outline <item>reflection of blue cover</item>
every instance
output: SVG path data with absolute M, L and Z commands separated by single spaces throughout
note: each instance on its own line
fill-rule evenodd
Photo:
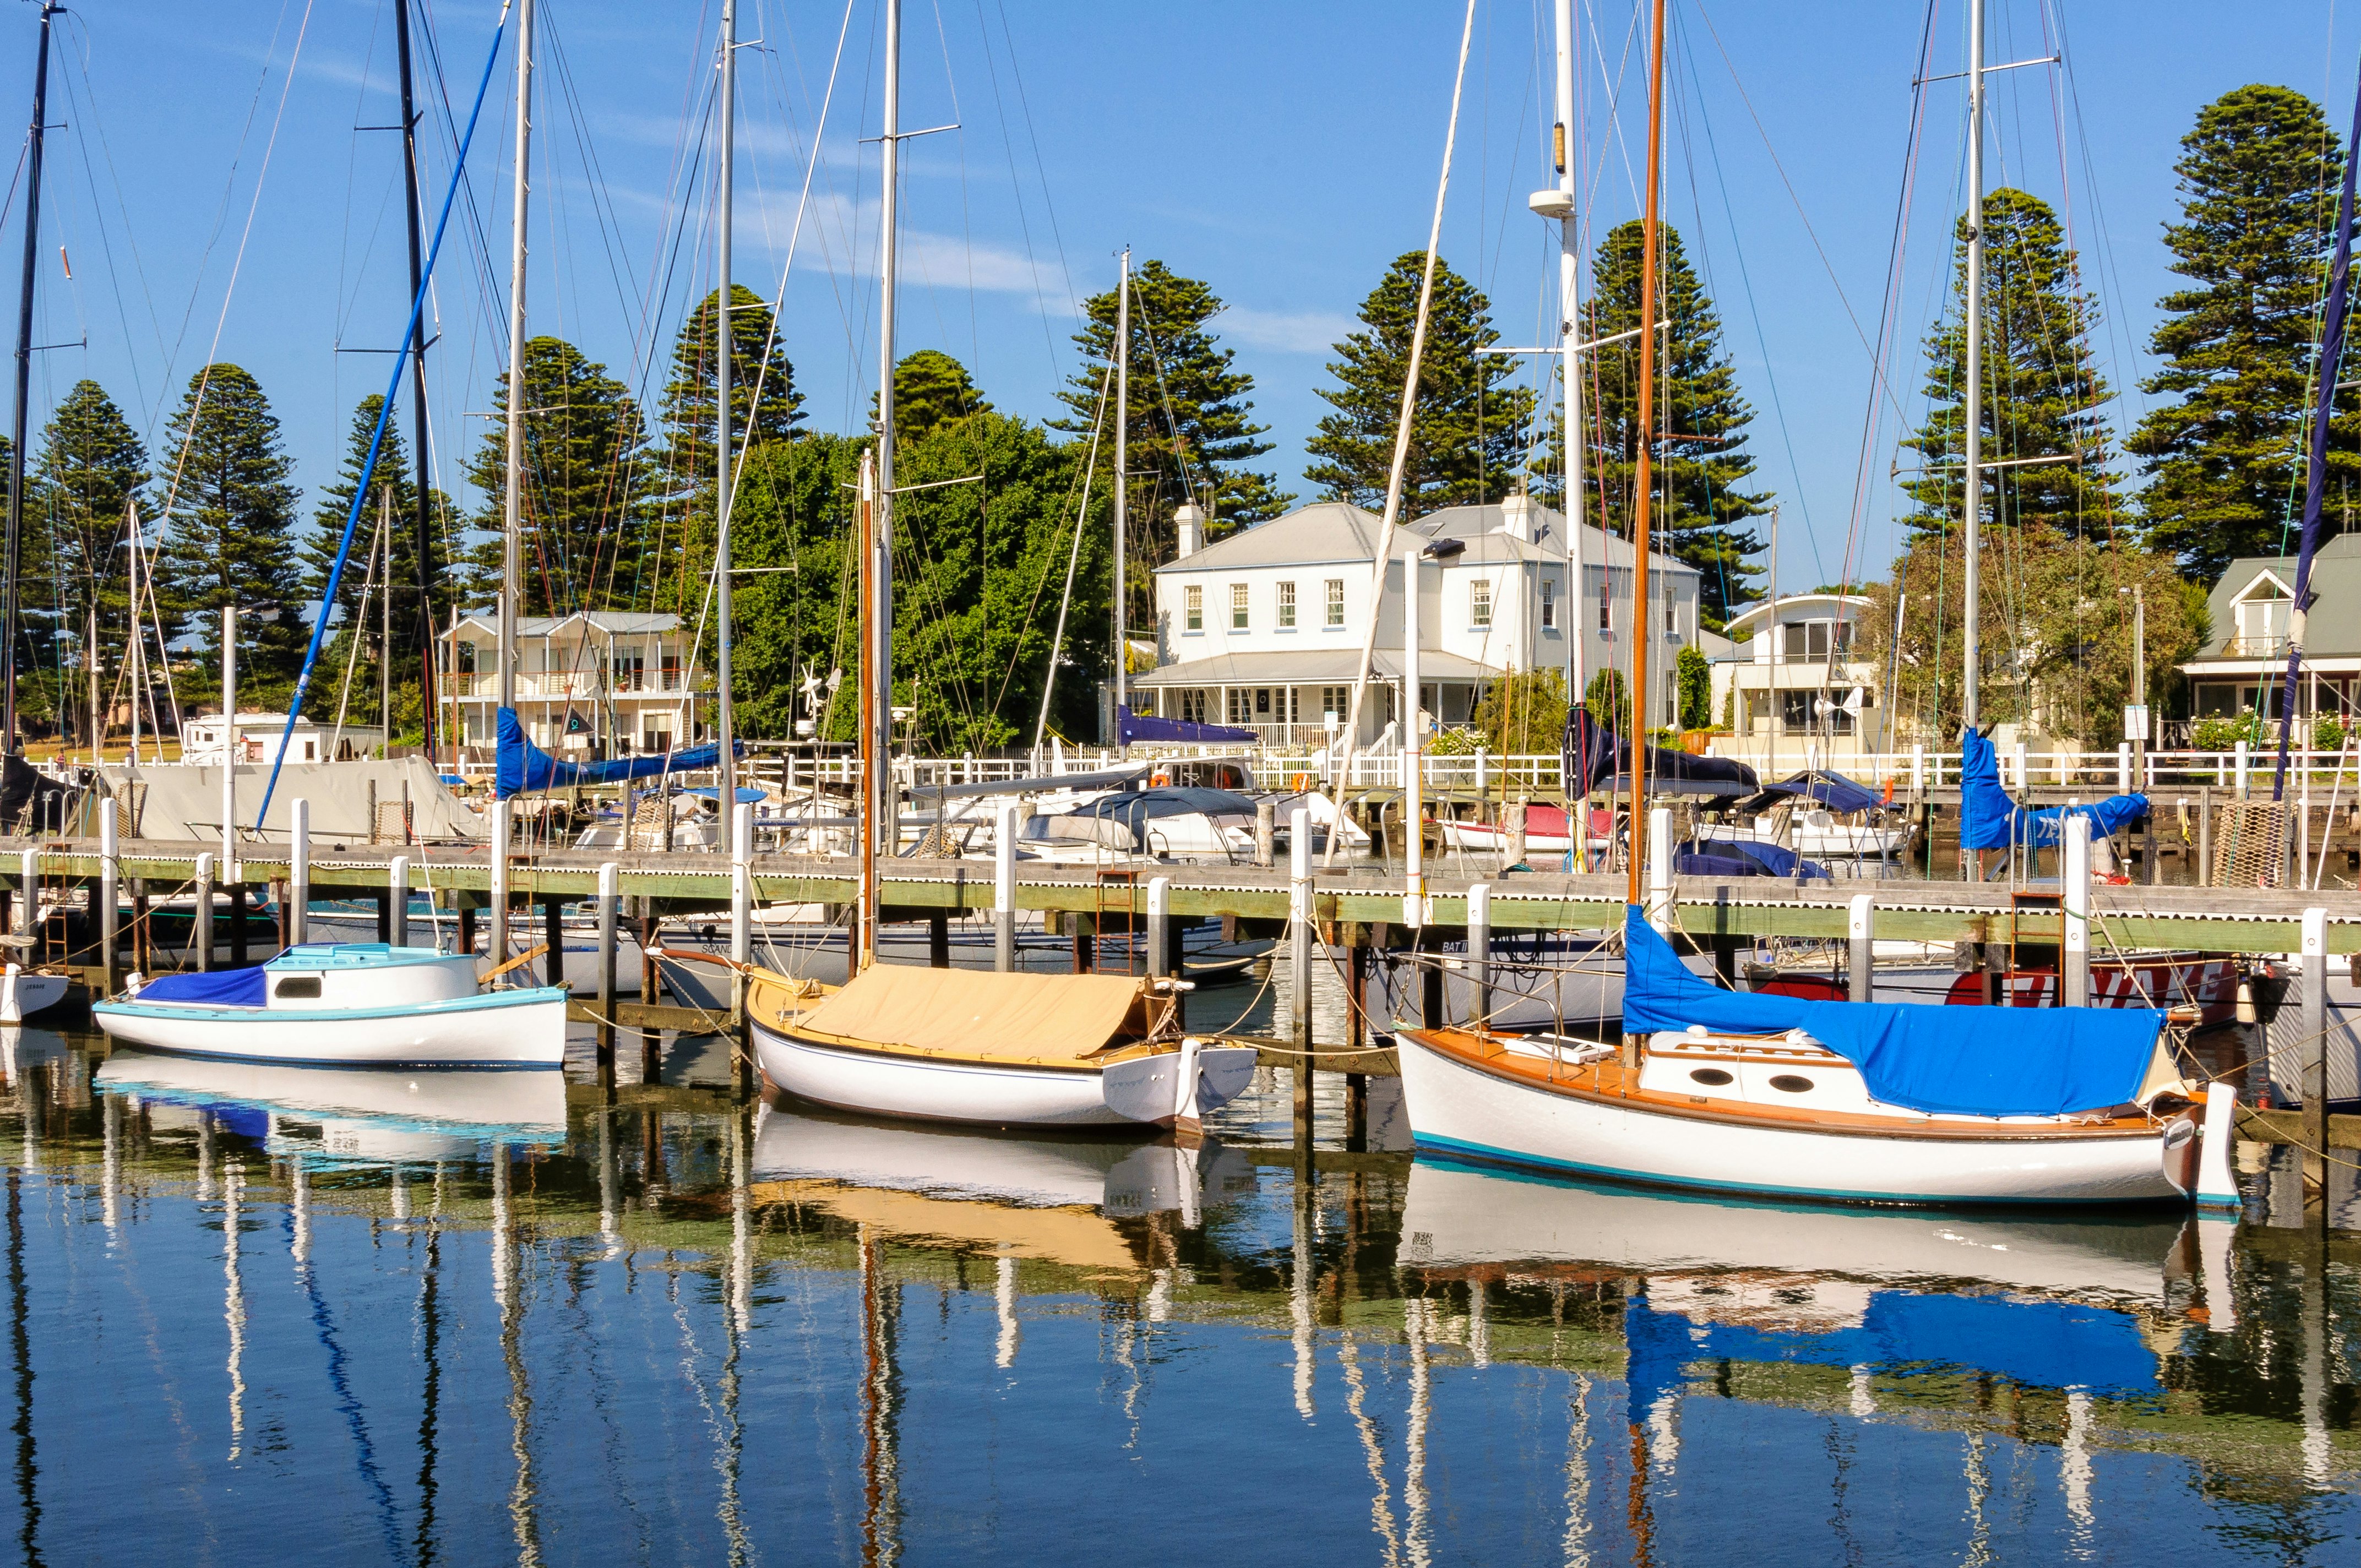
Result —
M 719 765 L 719 747 L 711 743 L 656 756 L 642 756 L 577 764 L 558 761 L 531 743 L 514 709 L 503 707 L 497 713 L 496 795 L 504 800 L 522 793 L 580 784 L 592 785 L 628 782 L 634 779 L 712 769 Z M 743 755 L 743 742 L 737 744 L 732 755 Z
M 138 993 L 137 1001 L 205 1004 L 216 1006 L 263 1007 L 266 1003 L 267 973 L 262 965 L 226 970 L 163 975 L 147 982 Z
M 2048 1115 L 2111 1107 L 2132 1100 L 2146 1074 L 2166 1016 L 2159 1011 L 2108 1008 L 2010 1009 L 1816 1001 L 1776 995 L 1722 991 L 1690 973 L 1635 905 L 1627 906 L 1624 1027 L 1629 1033 L 1678 1032 L 1696 1023 L 1718 1030 L 1771 1035 L 1796 1027 L 1858 1067 L 1870 1095 L 1886 1104 L 1939 1113 L 1983 1115 Z
M 1634 1299 L 1625 1310 L 1628 1388 L 1635 1415 L 1686 1382 L 1684 1368 L 1693 1361 L 1717 1359 L 1894 1369 L 1938 1367 L 1998 1375 L 2024 1386 L 2135 1396 L 2159 1393 L 2155 1355 L 2145 1346 L 2136 1320 L 2127 1313 L 2073 1303 L 2015 1300 L 2002 1296 L 1966 1296 L 1875 1290 L 1860 1326 L 1817 1333 L 1699 1322 Z
M 2002 786 L 1995 748 L 1983 734 L 1970 729 L 1962 733 L 1960 843 L 1966 850 L 1993 850 L 2018 843 L 2037 847 L 2054 846 L 2061 842 L 2062 819 L 2072 815 L 2090 818 L 2092 838 L 2110 836 L 2147 813 L 2147 798 L 2139 794 L 2112 796 L 2087 806 L 2033 808 L 2019 806 Z

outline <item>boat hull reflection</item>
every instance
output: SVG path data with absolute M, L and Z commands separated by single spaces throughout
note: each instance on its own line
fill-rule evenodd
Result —
M 566 1135 L 565 1086 L 560 1075 L 539 1069 L 370 1069 L 246 1063 L 220 1059 L 118 1050 L 93 1075 L 93 1087 L 103 1092 L 206 1109 L 241 1131 L 265 1140 L 273 1153 L 338 1163 L 384 1164 L 427 1163 L 474 1158 L 485 1144 L 562 1141 Z

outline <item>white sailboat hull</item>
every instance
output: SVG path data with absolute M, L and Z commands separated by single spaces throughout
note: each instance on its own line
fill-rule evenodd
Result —
M 952 1060 L 850 1049 L 812 1042 L 754 1020 L 752 1026 L 759 1066 L 772 1086 L 814 1102 L 871 1114 L 1003 1126 L 1046 1127 L 1142 1126 L 1170 1124 L 1181 1115 L 1181 1053 L 1165 1052 L 1098 1067 L 1059 1068 Z M 1242 1091 L 1252 1076 L 1255 1054 L 1250 1048 L 1209 1047 L 1200 1051 L 1196 1114 L 1213 1110 Z
M 1418 1149 L 1493 1163 L 1721 1190 L 1841 1201 L 1924 1203 L 2034 1202 L 2105 1203 L 2180 1199 L 2185 1195 L 2167 1174 L 2164 1135 L 2009 1138 L 1920 1135 L 1905 1137 L 1700 1120 L 1624 1102 L 1570 1096 L 1522 1084 L 1475 1067 L 1402 1031 L 1397 1035 L 1403 1090 Z
M 497 992 L 401 1007 L 302 1010 L 123 1002 L 93 1004 L 93 1017 L 112 1039 L 153 1049 L 237 1060 L 336 1066 L 559 1067 L 565 1051 L 566 997 L 560 990 L 545 988 Z

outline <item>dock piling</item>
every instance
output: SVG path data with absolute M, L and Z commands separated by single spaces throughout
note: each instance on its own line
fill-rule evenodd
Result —
M 1528 832 L 1528 804 L 1521 800 L 1505 806 L 1502 859 L 1500 868 L 1504 873 L 1509 867 L 1521 864 L 1525 860 Z
M 618 923 L 620 913 L 620 866 L 609 861 L 599 865 L 597 901 L 598 934 L 598 985 L 597 1063 L 600 1080 L 611 1086 L 614 1065 L 614 1018 L 616 1010 Z
M 310 812 L 308 799 L 299 798 L 291 801 L 290 865 L 284 916 L 284 944 L 291 946 L 302 944 L 306 938 L 306 922 L 311 883 L 310 846 Z
M 2059 1005 L 2086 1008 L 2091 1002 L 2090 935 L 2091 913 L 2091 854 L 2090 818 L 2071 814 L 2064 819 L 2061 883 L 2064 920 Z
M 393 946 L 405 947 L 409 945 L 408 918 L 410 861 L 406 856 L 394 856 L 390 862 L 387 898 L 389 912 L 389 940 Z
M 998 972 L 1008 972 L 1015 968 L 1016 845 L 1018 829 L 1018 806 L 1014 802 L 1001 805 L 995 829 L 994 896 L 994 968 Z
M 1874 899 L 1873 894 L 1864 893 L 1853 895 L 1849 903 L 1848 920 L 1849 955 L 1849 1000 L 1864 1003 L 1872 999 L 1873 976 L 1872 916 Z
M 1275 859 L 1276 808 L 1272 800 L 1257 801 L 1255 834 L 1255 862 L 1257 867 L 1267 869 L 1273 866 Z
M 1473 993 L 1471 1025 L 1479 1030 L 1487 1025 L 1491 1010 L 1490 960 L 1491 889 L 1489 883 L 1477 883 L 1466 893 L 1467 928 L 1466 956 Z
M 1312 981 L 1315 933 L 1312 921 L 1312 836 L 1309 811 L 1300 806 L 1290 813 L 1290 1036 L 1295 1051 L 1294 1110 L 1300 1138 L 1308 1136 L 1313 1112 Z M 1264 802 L 1262 822 L 1270 820 L 1269 802 Z
M 1367 978 L 1370 967 L 1369 949 L 1365 940 L 1352 940 L 1347 947 L 1346 1047 L 1356 1053 L 1367 1045 L 1366 1009 Z M 1367 1139 L 1367 1073 L 1349 1070 L 1345 1076 L 1345 1146 L 1347 1152 L 1364 1152 Z
M 744 966 L 751 964 L 752 885 L 753 808 L 752 802 L 733 802 L 730 806 L 730 957 L 737 967 L 730 970 L 730 1013 L 729 1021 L 736 1069 L 732 1080 L 741 1092 L 753 1080 L 746 1022 L 748 989 Z
M 552 986 L 566 986 L 563 904 L 555 898 L 543 901 L 544 935 L 547 949 L 545 959 L 545 984 Z
M 101 966 L 104 972 L 104 994 L 112 998 L 119 988 L 121 979 L 119 967 L 117 822 L 116 813 L 110 809 L 101 812 L 101 878 L 99 890 Z
M 228 883 L 231 961 L 233 968 L 242 968 L 247 964 L 249 954 L 247 928 L 247 891 L 244 882 L 236 880 L 233 870 L 225 869 L 224 874 L 231 879 Z
M 2301 928 L 2302 974 L 2301 1021 L 2303 1043 L 2301 1090 L 2306 1157 L 2318 1161 L 2324 1186 L 2328 1136 L 2328 1088 L 2326 1070 L 2327 910 L 2314 906 L 2302 911 Z
M 2200 785 L 2198 791 L 2198 835 L 2197 849 L 2199 863 L 2197 870 L 2196 885 L 2208 888 L 2213 884 L 2213 817 L 2212 797 L 2213 788 L 2209 785 Z
M 210 851 L 198 854 L 193 877 L 193 903 L 191 926 L 190 946 L 195 969 L 200 972 L 209 972 L 213 968 L 214 930 L 214 857 Z M 30 897 L 30 878 L 27 882 L 27 898 Z M 27 861 L 31 861 L 32 851 L 27 851 Z

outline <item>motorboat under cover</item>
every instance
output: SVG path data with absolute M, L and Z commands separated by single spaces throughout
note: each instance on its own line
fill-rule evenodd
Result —
M 2048 848 L 2060 843 L 2065 818 L 2080 816 L 2089 819 L 2093 839 L 2111 836 L 2148 813 L 2148 801 L 2144 794 L 2119 795 L 2088 805 L 2037 808 L 2020 806 L 2002 785 L 1995 748 L 1985 735 L 1971 728 L 1961 735 L 1961 771 L 1960 845 L 1963 850 L 1979 850 L 2006 848 L 2014 844 Z
M 1715 876 L 1765 876 L 1830 880 L 1830 873 L 1823 867 L 1782 845 L 1753 840 L 1716 839 L 1709 836 L 1679 847 L 1675 855 L 1675 871 L 1681 875 Z
M 1767 811 L 1790 797 L 1804 797 L 1818 801 L 1833 812 L 1847 816 L 1878 807 L 1883 803 L 1878 794 L 1840 773 L 1828 770 L 1806 770 L 1780 782 L 1765 785 L 1761 794 L 1736 808 L 1742 814 L 1752 815 Z
M 1250 825 L 1257 817 L 1257 803 L 1241 794 L 1205 786 L 1172 785 L 1116 793 L 1078 806 L 1071 812 L 1029 819 L 1021 836 L 1027 839 L 1073 838 L 1143 851 L 1148 840 L 1148 823 L 1169 817 L 1201 816 L 1215 820 L 1232 817 Z
M 1798 1030 L 1855 1065 L 1871 1097 L 1885 1104 L 1937 1114 L 1984 1116 L 2054 1116 L 2134 1102 L 2148 1076 L 2166 1018 L 2162 1011 L 2122 1008 L 2010 1009 L 1824 1001 L 1721 990 L 1692 974 L 1635 905 L 1629 905 L 1625 927 L 1624 1029 L 1631 1033 L 1682 1033 L 1697 1025 L 1710 1031 L 1765 1035 Z
M 795 1033 L 931 1052 L 948 1057 L 1013 1061 L 1073 1063 L 1104 1048 L 1126 1030 L 1145 1030 L 1146 981 L 1137 977 L 943 970 L 895 964 L 874 964 L 795 1020 Z
M 137 995 L 142 1002 L 167 1002 L 217 1007 L 263 1007 L 267 1005 L 267 966 L 258 966 L 207 972 L 190 972 L 163 975 L 145 982 Z

